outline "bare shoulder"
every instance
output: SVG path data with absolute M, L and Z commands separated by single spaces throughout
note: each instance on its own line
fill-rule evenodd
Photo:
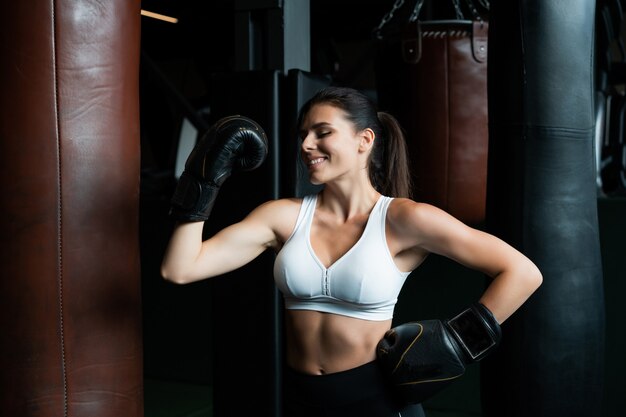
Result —
M 404 198 L 396 198 L 390 205 L 388 211 L 387 220 L 389 229 L 395 238 L 403 240 L 405 244 L 430 247 L 429 242 L 434 239 L 439 241 L 453 238 L 457 238 L 472 230 L 463 223 L 443 210 L 433 205 L 419 202 Z
M 283 198 L 268 201 L 258 206 L 248 217 L 247 221 L 261 221 L 270 227 L 274 232 L 279 241 L 283 242 L 288 238 L 295 226 L 302 203 L 302 198 Z
M 279 199 L 270 200 L 261 204 L 254 210 L 252 214 L 256 215 L 272 217 L 279 217 L 285 215 L 295 214 L 297 216 L 303 199 L 297 198 L 283 198 Z
M 421 230 L 426 230 L 431 227 L 439 225 L 442 223 L 460 223 L 459 221 L 444 211 L 433 205 L 419 202 L 406 198 L 395 198 L 389 206 L 387 218 L 391 226 L 406 230 L 407 228 L 413 232 Z

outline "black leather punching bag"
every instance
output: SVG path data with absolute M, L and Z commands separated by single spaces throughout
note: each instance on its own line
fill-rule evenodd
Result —
M 0 1 L 0 234 L 0 415 L 10 417 L 143 417 L 141 314 L 138 227 L 139 181 L 139 111 L 138 93 L 140 9 L 138 0 Z
M 488 84 L 490 133 L 487 217 L 487 228 L 514 245 L 532 259 L 543 273 L 544 283 L 527 303 L 503 325 L 503 342 L 497 353 L 484 362 L 481 374 L 484 416 L 500 417 L 511 416 L 601 416 L 604 356 L 604 300 L 597 214 L 594 166 L 593 66 L 595 1 L 589 0 L 548 1 L 542 0 L 499 0 L 491 2 L 489 43 Z

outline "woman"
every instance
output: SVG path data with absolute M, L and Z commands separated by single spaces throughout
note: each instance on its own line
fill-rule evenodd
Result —
M 498 238 L 467 226 L 436 207 L 409 199 L 410 181 L 405 144 L 401 129 L 393 117 L 377 110 L 367 97 L 353 89 L 331 87 L 321 91 L 302 107 L 298 121 L 301 151 L 311 183 L 325 185 L 320 193 L 300 199 L 279 199 L 262 204 L 241 221 L 224 229 L 209 239 L 202 242 L 202 221 L 181 222 L 175 229 L 162 264 L 162 274 L 165 279 L 182 284 L 223 274 L 246 264 L 269 248 L 277 253 L 274 271 L 276 284 L 284 294 L 286 338 L 285 412 L 287 416 L 411 416 L 423 415 L 420 405 L 403 405 L 386 383 L 376 363 L 376 346 L 390 328 L 395 303 L 405 278 L 431 253 L 440 254 L 494 278 L 479 300 L 501 324 L 538 288 L 542 279 L 540 272 L 528 258 Z M 184 221 L 208 218 L 210 207 L 205 217 L 181 217 Z

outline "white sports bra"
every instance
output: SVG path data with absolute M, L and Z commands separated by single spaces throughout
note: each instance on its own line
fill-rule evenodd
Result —
M 398 295 L 410 272 L 400 271 L 395 264 L 386 242 L 385 231 L 386 211 L 393 198 L 381 196 L 373 208 L 361 237 L 349 250 L 326 269 L 314 252 L 310 242 L 310 231 L 316 205 L 317 195 L 307 195 L 303 200 L 294 230 L 276 257 L 274 265 L 274 279 L 284 298 L 286 308 L 294 310 L 312 310 L 343 315 L 366 320 L 387 320 L 392 318 Z

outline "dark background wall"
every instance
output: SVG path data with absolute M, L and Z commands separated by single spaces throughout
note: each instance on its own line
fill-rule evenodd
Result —
M 219 99 L 213 79 L 215 75 L 236 72 L 236 49 L 235 0 L 206 1 L 200 0 L 143 0 L 143 9 L 178 17 L 178 25 L 146 18 L 142 20 L 141 122 L 142 166 L 140 231 L 141 239 L 144 339 L 144 361 L 146 381 L 146 417 L 172 415 L 211 415 L 211 401 L 215 358 L 215 343 L 223 340 L 224 334 L 214 334 L 212 322 L 219 319 L 212 307 L 214 281 L 208 281 L 182 286 L 170 285 L 161 279 L 158 268 L 172 225 L 167 216 L 170 197 L 175 185 L 174 169 L 177 145 L 187 105 L 196 110 L 207 124 L 211 119 L 212 103 Z M 310 72 L 330 79 L 335 83 L 360 89 L 377 98 L 376 69 L 379 45 L 372 37 L 372 31 L 395 2 L 391 0 L 346 1 L 310 0 Z M 620 242 L 626 234 L 626 198 L 602 196 L 598 199 L 607 311 L 607 383 L 604 415 L 622 415 L 626 402 L 620 393 L 625 389 L 626 362 L 620 353 L 626 350 L 626 340 L 619 326 L 620 302 L 626 295 L 623 281 L 626 262 Z M 446 316 L 478 297 L 484 285 L 484 277 L 440 257 L 433 256 L 411 276 L 402 292 L 396 312 L 396 321 Z M 480 415 L 479 367 L 472 367 L 462 380 L 426 404 L 430 416 Z M 447 2 L 425 3 L 424 18 L 450 18 L 455 15 Z

